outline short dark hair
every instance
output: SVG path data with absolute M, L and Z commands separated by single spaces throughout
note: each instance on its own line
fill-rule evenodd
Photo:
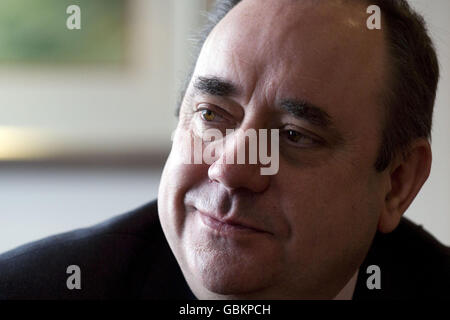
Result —
M 431 131 L 434 105 L 439 78 L 439 63 L 433 43 L 428 33 L 426 24 L 422 16 L 412 9 L 406 0 L 357 0 L 367 4 L 380 6 L 385 29 L 389 56 L 389 69 L 388 80 L 383 91 L 382 100 L 386 111 L 384 121 L 381 142 L 375 164 L 375 169 L 380 172 L 385 170 L 395 156 L 400 155 L 406 156 L 408 147 L 413 140 L 420 138 L 431 139 Z M 223 19 L 228 12 L 242 0 L 217 0 L 214 8 L 208 16 L 208 22 L 197 38 L 195 56 L 197 60 L 202 47 L 206 39 L 215 26 Z M 183 90 L 181 99 L 183 99 L 196 64 L 191 69 Z M 175 113 L 178 117 L 181 100 Z

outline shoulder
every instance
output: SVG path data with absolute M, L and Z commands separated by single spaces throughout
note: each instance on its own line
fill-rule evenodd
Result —
M 79 229 L 64 233 L 59 234 L 26 244 L 14 249 L 0 255 L 0 261 L 4 263 L 10 260 L 19 259 L 22 255 L 27 257 L 36 253 L 42 253 L 46 251 L 59 250 L 66 247 L 75 248 L 83 241 L 92 241 L 96 242 L 106 238 L 125 237 L 129 236 L 136 239 L 143 238 L 147 238 L 152 234 L 143 231 L 156 226 L 157 218 L 157 209 L 155 201 L 129 212 L 116 216 L 103 222 L 87 228 Z
M 443 283 L 444 279 L 450 285 L 450 248 L 441 243 L 431 234 L 421 226 L 416 224 L 408 219 L 404 218 L 396 230 L 391 234 L 380 236 L 378 240 L 381 249 L 388 253 L 387 257 L 403 266 L 407 270 L 415 271 L 422 278 L 424 286 L 432 286 L 434 280 Z
M 150 272 L 157 270 L 157 265 L 166 265 L 176 273 L 176 264 L 166 241 L 159 222 L 156 200 L 127 213 L 115 217 L 97 225 L 60 234 L 27 244 L 0 255 L 0 299 L 78 299 L 95 298 L 140 297 Z M 82 286 L 81 290 L 69 290 L 66 283 L 69 276 L 67 268 L 74 265 L 78 266 L 81 272 Z
M 375 298 L 401 299 L 410 298 L 450 298 L 448 290 L 450 286 L 450 248 L 444 245 L 419 225 L 406 218 L 402 218 L 401 224 L 390 234 L 377 234 L 370 250 L 360 270 L 362 278 L 367 278 L 366 269 L 370 264 L 380 266 L 382 289 L 368 292 L 364 281 L 360 281 L 359 286 L 360 292 L 364 292 L 368 297 Z

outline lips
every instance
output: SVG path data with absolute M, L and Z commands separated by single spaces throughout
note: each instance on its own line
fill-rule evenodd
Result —
M 216 217 L 211 214 L 206 213 L 198 211 L 201 219 L 204 224 L 211 228 L 216 230 L 220 232 L 247 232 L 264 233 L 268 233 L 268 232 L 247 222 L 243 222 L 237 219 L 229 218 L 225 219 Z

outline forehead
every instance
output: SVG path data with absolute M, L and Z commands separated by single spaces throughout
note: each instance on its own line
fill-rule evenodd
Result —
M 380 113 L 378 99 L 384 80 L 385 47 L 382 31 L 368 30 L 366 26 L 367 15 L 365 6 L 358 1 L 349 6 L 347 1 L 330 0 L 324 1 L 272 0 L 244 0 L 226 15 L 211 33 L 202 50 L 194 74 L 198 76 L 208 75 L 218 76 L 234 82 L 243 88 L 244 96 L 242 100 L 244 104 L 255 98 L 262 97 L 270 102 L 277 98 L 293 98 L 306 99 L 325 108 L 328 113 L 341 115 L 364 111 L 368 118 L 373 121 L 375 115 Z

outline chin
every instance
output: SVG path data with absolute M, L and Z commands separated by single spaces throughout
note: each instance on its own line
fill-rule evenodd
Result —
M 236 278 L 236 275 L 226 275 L 218 276 L 207 272 L 201 274 L 200 279 L 202 286 L 210 292 L 218 295 L 238 298 L 250 295 L 260 291 L 264 289 L 264 285 L 258 281 L 244 277 L 240 276 Z
M 261 268 L 261 265 L 251 260 L 223 253 L 198 252 L 191 256 L 195 257 L 189 261 L 190 268 L 197 283 L 203 288 L 214 294 L 224 296 L 228 296 L 228 298 L 242 298 L 255 295 L 255 293 L 263 291 L 271 285 L 275 274 L 274 269 L 270 268 Z

